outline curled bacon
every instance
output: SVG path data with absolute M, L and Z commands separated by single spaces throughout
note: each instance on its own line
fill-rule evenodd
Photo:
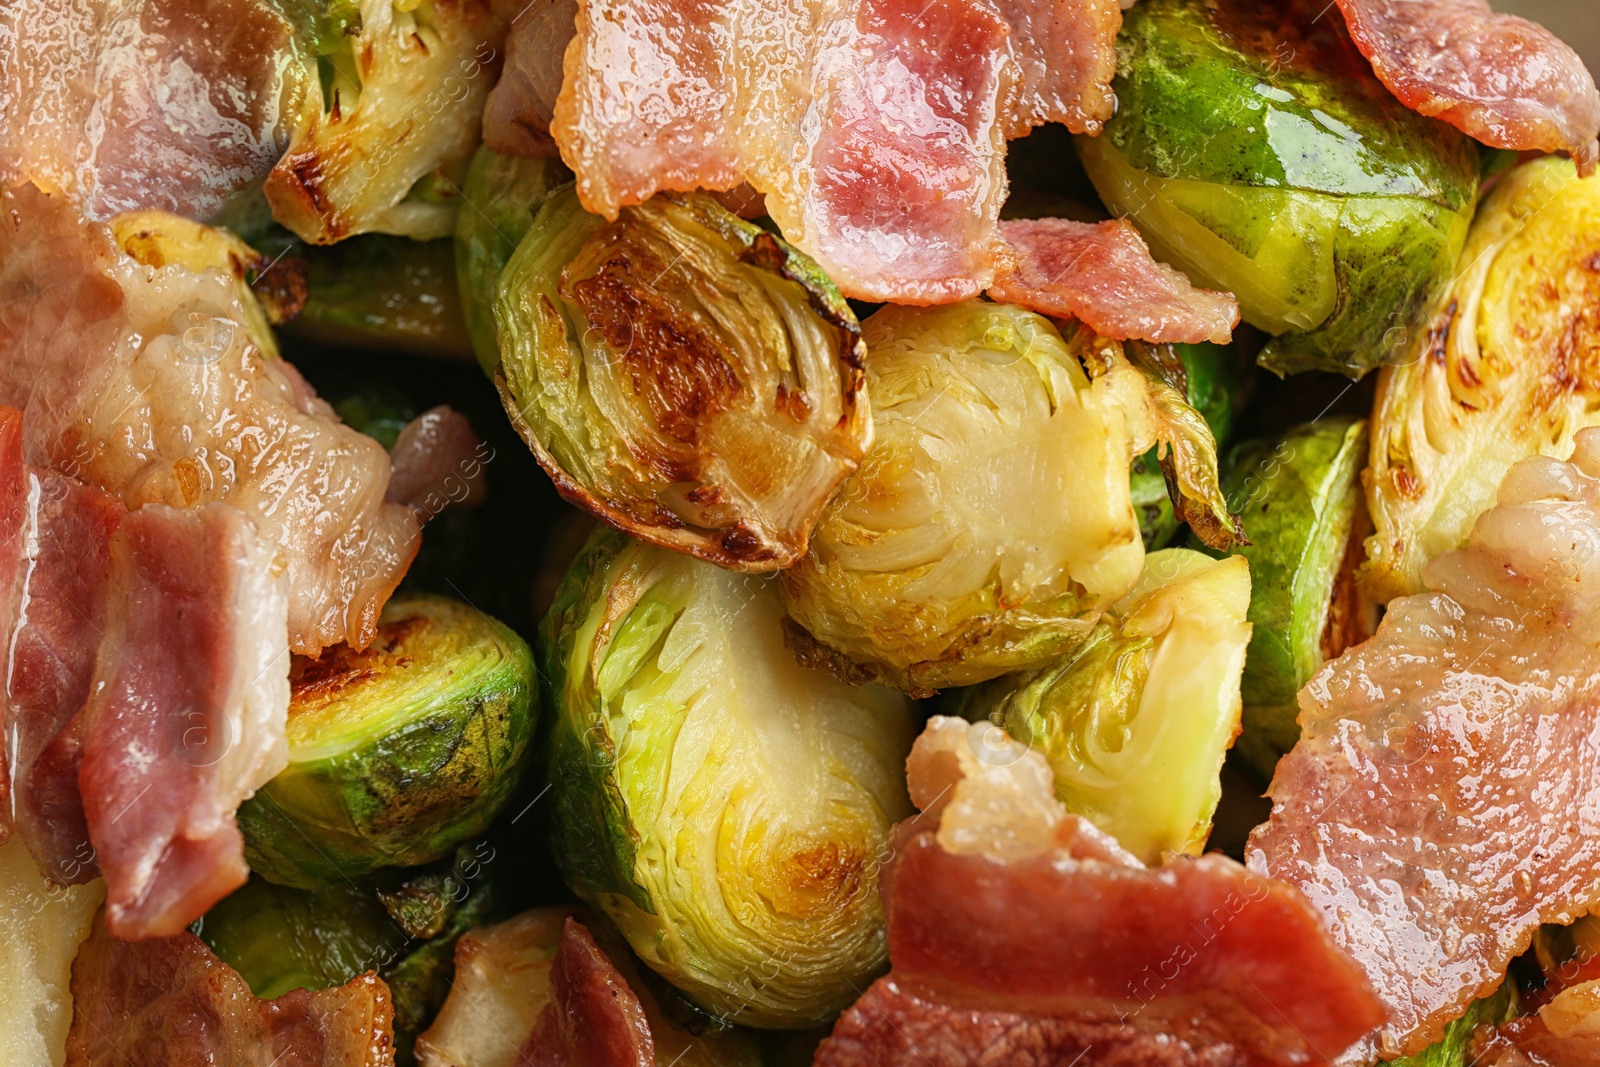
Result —
M 1194 288 L 1183 274 L 1153 259 L 1142 237 L 1126 219 L 1089 224 L 1061 218 L 1006 221 L 999 226 L 1011 256 L 999 269 L 988 293 L 996 301 L 1019 305 L 1051 316 L 1079 319 L 1100 335 L 1118 339 L 1135 338 L 1153 342 L 1226 343 L 1240 320 L 1240 308 L 1233 295 Z
M 1440 118 L 1485 144 L 1508 149 L 1569 153 L 1586 172 L 1600 157 L 1600 93 L 1579 55 L 1543 27 L 1514 15 L 1495 14 L 1486 0 L 1337 0 L 1357 47 L 1371 62 L 1378 77 L 1405 105 L 1425 115 Z
M 817 1067 L 890 1067 L 922 1063 L 1035 1062 L 1114 1062 L 1265 1065 L 1331 1061 L 1383 1018 L 1357 967 L 1334 946 L 1319 917 L 1296 892 L 1216 855 L 1147 869 L 1085 821 L 1060 807 L 1043 756 L 994 739 L 997 728 L 935 717 L 907 761 L 913 797 L 925 812 L 897 829 L 894 857 L 883 878 L 892 971 L 846 1012 L 817 1055 Z

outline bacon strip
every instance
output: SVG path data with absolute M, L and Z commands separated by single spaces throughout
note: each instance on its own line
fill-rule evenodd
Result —
M 228 195 L 265 176 L 276 159 L 313 67 L 290 59 L 302 46 L 293 22 L 268 0 L 10 0 L 0 7 L 0 186 L 35 180 L 61 191 L 96 218 L 135 208 L 157 208 L 202 219 L 216 213 Z
M 392 1003 L 387 985 L 371 971 L 341 986 L 317 991 L 297 989 L 271 1001 L 258 1000 L 238 973 L 216 957 L 199 938 L 186 932 L 167 939 L 134 943 L 117 940 L 98 919 L 72 966 L 73 1021 L 68 1040 L 66 1067 L 298 1067 L 393 1067 Z
M 80 782 L 90 837 L 107 881 L 107 925 L 118 938 L 171 937 L 248 878 L 241 836 L 231 816 L 240 802 L 287 765 L 286 712 L 288 702 L 287 593 L 272 545 L 259 539 L 248 517 L 229 505 L 214 503 L 187 512 L 152 504 L 125 517 L 113 541 L 107 626 L 92 697 L 84 713 Z
M 557 0 L 541 0 L 513 30 L 507 72 L 488 103 L 485 139 L 502 150 L 541 153 L 548 132 L 575 173 L 584 206 L 609 218 L 661 190 L 732 189 L 748 180 L 789 239 L 812 255 L 849 296 L 920 305 L 975 297 L 987 287 L 1004 252 L 996 225 L 1005 194 L 1004 141 L 1045 122 L 1063 122 L 1077 132 L 1096 132 L 1115 107 L 1110 90 L 1121 11 L 1115 0 L 858 0 L 835 6 L 791 0 L 580 0 L 572 17 Z M 552 112 L 549 103 L 551 57 L 568 16 L 577 32 L 565 50 L 565 78 Z
M 996 745 L 994 727 L 935 717 L 907 763 L 913 798 L 925 812 L 897 829 L 894 857 L 883 878 L 892 971 L 845 1013 L 817 1055 L 817 1067 L 891 1067 L 930 1062 L 1118 1062 L 1162 1064 L 1280 1064 L 1330 1061 L 1383 1019 L 1357 968 L 1335 947 L 1315 912 L 1290 887 L 1255 876 L 1220 855 L 1147 869 L 1094 828 L 1059 805 L 1044 758 L 1008 740 Z
M 621 973 L 599 947 L 585 926 L 569 916 L 565 921 L 561 942 L 549 974 L 550 1000 L 520 1054 L 521 1067 L 655 1067 L 654 1043 L 643 1006 Z
M 1276 768 L 1273 817 L 1252 835 L 1248 859 L 1252 869 L 1299 886 L 1328 918 L 1341 945 L 1363 966 L 1389 1011 L 1377 1048 L 1385 1057 L 1423 1049 L 1477 997 L 1491 993 L 1542 922 L 1567 923 L 1599 903 L 1600 836 L 1592 829 L 1600 804 L 1600 651 L 1593 638 L 1600 621 L 1600 430 L 1580 432 L 1571 464 L 1540 457 L 1518 463 L 1501 486 L 1498 505 L 1481 516 L 1466 547 L 1433 560 L 1423 574 L 1431 593 L 1392 600 L 1377 634 L 1326 667 L 1300 695 L 1302 739 Z
M 1196 289 L 1182 273 L 1154 260 L 1140 234 L 1124 219 L 1091 224 L 1058 218 L 1001 222 L 1001 233 L 1012 254 L 1011 261 L 1001 266 L 988 293 L 996 301 L 1018 305 L 1052 316 L 1079 319 L 1100 335 L 1120 339 L 1136 338 L 1154 342 L 1226 343 L 1240 320 L 1239 302 L 1230 294 Z
M 1440 118 L 1485 144 L 1515 150 L 1569 153 L 1586 172 L 1600 156 L 1600 93 L 1579 55 L 1547 30 L 1521 17 L 1494 13 L 1486 0 L 1337 0 L 1357 47 L 1370 61 L 1378 77 L 1405 105 L 1425 115 Z
M 288 363 L 261 350 L 249 333 L 255 310 L 244 305 L 238 278 L 221 270 L 194 271 L 178 263 L 147 267 L 120 251 L 106 226 L 82 222 L 63 201 L 28 186 L 0 194 L 0 401 L 23 409 L 27 460 L 108 491 L 130 509 L 153 503 L 188 508 L 223 499 L 247 513 L 263 538 L 283 546 L 289 577 L 292 650 L 309 656 L 340 640 L 364 648 L 375 630 L 378 615 L 418 548 L 421 522 L 413 509 L 385 500 L 391 474 L 389 457 L 375 441 L 343 425 Z

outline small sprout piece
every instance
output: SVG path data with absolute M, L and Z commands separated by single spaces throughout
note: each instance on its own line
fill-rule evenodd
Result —
M 287 150 L 267 178 L 264 191 L 278 221 L 311 244 L 329 244 L 357 234 L 382 233 L 427 240 L 452 234 L 462 181 L 478 139 L 483 102 L 499 70 L 504 34 L 516 7 L 496 0 L 338 0 L 319 19 L 316 42 L 322 78 L 297 117 Z
M 706 194 L 660 195 L 609 222 L 582 209 L 571 184 L 548 193 L 500 278 L 495 314 L 501 358 L 497 380 L 512 421 L 566 498 L 638 538 L 736 569 L 761 573 L 790 565 L 803 554 L 818 513 L 870 444 L 871 422 L 863 386 L 861 338 L 850 307 L 809 259 L 771 234 L 735 216 Z
M 1366 488 L 1374 532 L 1367 545 L 1366 589 L 1380 602 L 1422 591 L 1422 567 L 1435 556 L 1464 544 L 1478 516 L 1493 504 L 1504 474 L 1519 460 L 1536 455 L 1569 457 L 1577 431 L 1600 423 L 1600 332 L 1594 313 L 1600 294 L 1600 176 L 1578 179 L 1571 161 L 1543 157 L 1504 176 L 1481 206 L 1443 305 L 1411 341 L 1406 358 L 1380 376 L 1373 417 L 1373 439 Z
M 780 606 L 771 580 L 734 573 L 600 529 L 572 567 L 540 632 L 541 666 L 553 707 L 550 774 L 556 856 L 573 891 L 612 918 L 643 961 L 700 1007 L 727 1022 L 766 1028 L 803 1028 L 825 1022 L 854 1000 L 884 965 L 887 949 L 876 878 L 893 823 L 909 814 L 903 764 L 914 734 L 912 703 L 901 694 L 876 686 L 854 687 L 798 665 L 783 643 Z
M 782 575 L 783 600 L 795 624 L 790 635 L 803 657 L 850 680 L 877 679 L 918 694 L 1044 665 L 1082 642 L 1103 611 L 1133 587 L 1145 554 L 1128 484 L 1132 460 L 1162 440 L 1185 494 L 1200 494 L 1225 512 L 1217 480 L 1215 446 L 1204 422 L 1158 374 L 1134 369 L 1120 344 L 1074 327 L 1064 337 L 1046 318 L 1016 307 L 975 301 L 938 308 L 885 307 L 865 323 L 877 440 L 866 461 L 826 508 L 807 558 Z
M 558 160 L 546 158 L 531 159 L 500 155 L 481 146 L 472 161 L 462 195 L 468 208 L 458 214 L 455 231 L 455 266 L 462 310 L 474 353 L 487 374 L 492 376 L 501 365 L 493 309 L 500 277 L 532 222 L 539 200 L 552 188 L 571 179 L 570 173 Z
M 382 235 L 367 235 L 324 248 L 301 246 L 298 254 L 306 266 L 307 301 L 297 317 L 288 324 L 288 332 L 300 339 L 330 346 L 405 352 L 450 359 L 470 360 L 473 352 L 462 315 L 451 245 L 448 241 L 418 241 Z
M 1138 584 L 1075 649 L 1043 669 L 1007 676 L 960 695 L 961 711 L 974 720 L 988 718 L 1021 743 L 1044 754 L 1054 774 L 1057 793 L 1069 809 L 1085 816 L 1140 859 L 1157 864 L 1166 853 L 1200 854 L 1220 796 L 1219 770 L 1240 723 L 1240 678 L 1252 626 L 1246 620 L 1251 581 L 1243 559 L 1216 560 L 1184 548 L 1150 553 Z
M 1376 628 L 1375 606 L 1358 592 L 1356 577 L 1366 525 L 1359 478 L 1369 448 L 1366 422 L 1329 417 L 1291 431 L 1279 443 L 1248 442 L 1230 453 L 1226 486 L 1231 504 L 1239 508 L 1252 544 L 1235 550 L 1250 561 L 1252 585 L 1249 619 L 1255 625 L 1243 680 L 1244 731 L 1237 747 L 1241 755 L 1264 780 L 1269 779 L 1278 760 L 1299 738 L 1297 694 L 1323 664 L 1369 636 Z
M 341 645 L 325 651 L 319 660 L 297 659 L 292 670 L 288 728 L 290 765 L 240 808 L 239 820 L 251 869 L 277 883 L 308 888 L 338 884 L 384 867 L 419 865 L 444 855 L 459 842 L 482 831 L 509 798 L 521 773 L 535 718 L 534 668 L 528 646 L 510 630 L 467 605 L 433 596 L 399 596 L 385 607 L 373 645 L 360 653 Z
M 1478 191 L 1479 155 L 1474 143 L 1442 123 L 1407 110 L 1377 81 L 1336 17 L 1325 17 L 1320 3 L 1261 4 L 1247 0 L 1145 0 L 1128 12 L 1118 43 L 1117 113 L 1099 137 L 1077 139 L 1085 168 L 1108 207 L 1138 225 L 1157 258 L 1184 270 L 1196 284 L 1235 293 L 1246 321 L 1272 335 L 1259 360 L 1278 374 L 1318 368 L 1358 377 L 1381 362 L 1398 359 L 1411 332 L 1427 314 L 1462 245 Z

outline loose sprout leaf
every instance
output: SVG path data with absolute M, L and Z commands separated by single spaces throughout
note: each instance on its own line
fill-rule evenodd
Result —
M 584 211 L 571 184 L 548 193 L 501 276 L 494 308 L 500 352 L 498 383 L 512 421 L 566 498 L 638 538 L 740 570 L 763 573 L 789 565 L 801 556 L 822 506 L 863 455 L 872 436 L 862 368 L 864 350 L 853 311 L 814 264 L 783 241 L 732 214 L 706 194 L 662 194 L 607 221 Z
M 777 594 L 770 580 L 731 572 L 601 529 L 574 565 L 540 631 L 540 654 L 554 715 L 549 754 L 556 854 L 569 885 L 579 896 L 612 918 L 640 959 L 693 1002 L 727 1023 L 797 1029 L 825 1022 L 850 1002 L 884 963 L 883 918 L 876 887 L 877 868 L 893 822 L 909 813 L 903 769 L 913 730 L 911 702 L 881 686 L 853 687 L 798 665 L 783 646 Z

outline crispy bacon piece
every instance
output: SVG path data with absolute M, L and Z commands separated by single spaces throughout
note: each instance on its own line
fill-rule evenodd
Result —
M 68 1040 L 66 1067 L 204 1067 L 218 1063 L 234 1067 L 393 1067 L 392 1003 L 387 985 L 371 971 L 341 986 L 317 991 L 295 990 L 269 1002 L 257 999 L 239 974 L 215 956 L 199 938 L 186 932 L 166 939 L 133 943 L 117 940 L 98 919 L 72 966 L 73 1021 Z
M 1600 902 L 1600 838 L 1592 830 L 1592 813 L 1600 809 L 1600 529 L 1600 430 L 1580 432 L 1571 463 L 1536 457 L 1514 466 L 1500 488 L 1498 505 L 1479 518 L 1468 544 L 1431 562 L 1423 575 L 1431 592 L 1392 601 L 1377 634 L 1324 668 L 1300 695 L 1302 740 L 1278 765 L 1272 788 L 1274 814 L 1251 837 L 1248 859 L 1253 870 L 1296 884 L 1328 918 L 1338 940 L 1361 964 L 1389 1010 L 1377 1047 L 1386 1056 L 1423 1049 L 1476 997 L 1490 993 L 1542 922 L 1568 923 Z
M 188 511 L 151 504 L 126 516 L 112 541 L 106 629 L 93 693 L 84 712 L 80 783 L 90 836 L 107 883 L 107 925 L 118 938 L 171 937 L 247 878 L 242 839 L 232 817 L 239 803 L 288 764 L 285 722 L 288 701 L 287 594 L 274 546 L 258 537 L 251 521 L 237 508 L 216 502 Z
M 0 194 L 0 402 L 23 408 L 26 458 L 111 492 L 130 509 L 153 503 L 187 508 L 222 499 L 247 513 L 264 539 L 282 545 L 289 575 L 291 644 L 294 652 L 311 655 L 340 640 L 364 648 L 374 632 L 378 615 L 417 550 L 421 524 L 414 509 L 385 500 L 391 474 L 389 457 L 375 441 L 343 425 L 288 363 L 262 352 L 250 336 L 251 310 L 243 306 L 235 278 L 220 270 L 195 272 L 178 263 L 148 267 L 122 253 L 106 226 L 84 223 L 62 201 L 28 186 Z
M 1008 740 L 996 744 L 996 727 L 935 717 L 915 746 L 907 768 L 912 797 L 924 813 L 900 826 L 883 880 L 892 971 L 846 1012 L 817 1054 L 817 1067 L 875 1067 L 992 1062 L 1263 1065 L 1330 1061 L 1383 1019 L 1357 967 L 1335 947 L 1317 915 L 1297 893 L 1216 854 L 1149 869 L 1058 802 L 1044 758 Z
M 655 1067 L 654 1040 L 642 1004 L 621 973 L 594 940 L 586 927 L 570 916 L 565 921 L 561 942 L 549 975 L 550 999 L 520 1054 L 519 1067 Z
M 1063 122 L 1077 132 L 1096 132 L 1113 111 L 1114 40 L 1122 19 L 1117 0 L 859 0 L 834 6 L 787 0 L 578 0 L 540 0 L 513 26 L 507 72 L 488 101 L 485 139 L 502 150 L 540 154 L 550 136 L 575 172 L 584 206 L 609 218 L 661 190 L 730 190 L 748 181 L 788 237 L 818 260 L 848 296 L 923 305 L 961 300 L 983 292 L 1006 254 L 996 225 L 1006 189 L 1004 141 L 1045 122 Z M 552 108 L 553 58 L 563 44 L 567 22 L 577 31 L 565 48 L 563 81 Z
M 135 208 L 156 208 L 203 219 L 215 213 L 229 194 L 263 177 L 272 167 L 312 68 L 289 58 L 301 48 L 297 28 L 276 4 L 263 0 L 10 0 L 0 7 L 0 186 L 35 180 L 62 192 L 96 218 Z
M 1240 320 L 1239 302 L 1230 294 L 1194 288 L 1183 274 L 1154 260 L 1140 234 L 1124 219 L 1090 224 L 1061 218 L 1001 222 L 1001 232 L 1012 255 L 1000 268 L 988 294 L 997 301 L 1015 304 L 1052 316 L 1079 319 L 1101 335 L 1120 339 L 1137 338 L 1153 342 L 1226 343 Z
M 1379 79 L 1409 108 L 1447 122 L 1483 143 L 1502 148 L 1551 152 L 1568 151 L 1584 170 L 1592 169 L 1600 152 L 1600 93 L 1579 55 L 1540 25 L 1513 15 L 1495 14 L 1486 0 L 1337 0 L 1357 47 L 1369 59 Z

